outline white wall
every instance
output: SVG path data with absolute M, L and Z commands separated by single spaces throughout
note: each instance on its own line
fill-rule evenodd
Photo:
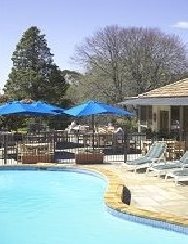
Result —
M 159 106 L 156 105 L 152 106 L 152 131 L 156 131 L 160 130 L 160 111 L 169 111 L 169 127 L 170 129 L 171 113 L 171 106 Z M 156 114 L 156 121 L 154 121 L 154 114 Z

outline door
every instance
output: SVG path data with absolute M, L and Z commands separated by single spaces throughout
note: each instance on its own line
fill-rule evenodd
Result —
M 184 109 L 184 113 L 183 117 L 184 123 L 184 130 L 187 134 L 188 132 L 188 106 L 185 106 Z
M 169 132 L 169 111 L 160 111 L 160 130 L 162 131 Z

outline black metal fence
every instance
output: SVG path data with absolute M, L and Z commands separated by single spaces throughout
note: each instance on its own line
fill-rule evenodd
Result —
M 108 132 L 108 133 L 93 133 L 92 131 L 84 132 L 69 132 L 65 130 L 56 130 L 52 131 L 39 131 L 35 133 L 26 133 L 0 132 L 0 164 L 32 164 L 40 162 L 41 163 L 62 163 L 66 164 L 73 163 L 102 163 L 100 162 L 109 163 L 121 163 L 132 160 L 147 152 L 153 142 L 161 140 L 166 141 L 167 145 L 167 152 L 166 154 L 167 160 L 175 160 L 184 154 L 188 147 L 188 139 L 185 132 L 185 137 L 178 141 L 175 137 L 169 138 L 162 138 L 151 135 L 147 135 L 144 133 L 134 133 L 132 132 L 128 133 L 121 131 L 117 133 Z

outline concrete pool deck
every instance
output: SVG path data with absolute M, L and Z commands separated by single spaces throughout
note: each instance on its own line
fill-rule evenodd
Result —
M 132 204 L 140 208 L 162 213 L 163 212 L 167 214 L 172 214 L 183 217 L 188 217 L 188 212 L 187 208 L 188 204 L 188 185 L 179 185 L 175 186 L 175 182 L 170 179 L 166 182 L 163 178 L 159 178 L 154 176 L 148 176 L 144 173 L 139 174 L 122 169 L 115 166 L 111 166 L 114 171 L 122 178 L 124 183 L 131 192 Z

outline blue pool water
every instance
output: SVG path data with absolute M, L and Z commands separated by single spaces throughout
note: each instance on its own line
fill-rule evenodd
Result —
M 114 217 L 107 212 L 103 200 L 103 195 L 107 184 L 102 179 L 90 175 L 64 171 L 25 171 L 11 170 L 9 171 L 0 171 L 0 244 L 113 244 L 123 244 L 127 243 L 136 244 L 145 244 L 149 243 L 156 244 L 188 244 L 188 239 L 187 235 L 161 229 L 149 227 L 142 224 L 127 221 L 120 218 Z

